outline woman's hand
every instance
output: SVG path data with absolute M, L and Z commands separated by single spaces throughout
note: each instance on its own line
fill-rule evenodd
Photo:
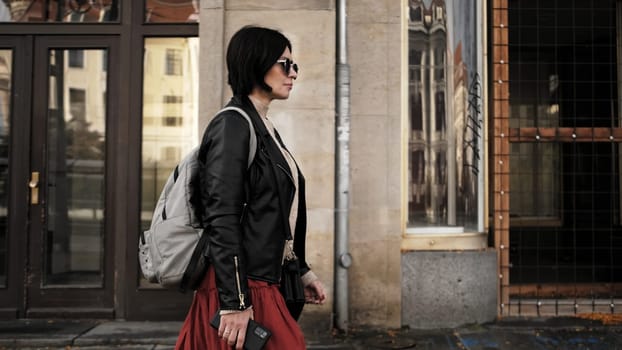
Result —
M 305 303 L 319 304 L 323 304 L 326 298 L 326 297 L 323 285 L 319 280 L 315 280 L 307 285 L 304 289 L 305 299 Z
M 253 319 L 253 312 L 252 308 L 249 308 L 244 311 L 221 315 L 220 325 L 218 331 L 218 336 L 222 338 L 230 346 L 235 346 L 235 350 L 242 350 L 245 339 L 246 331 L 250 319 Z

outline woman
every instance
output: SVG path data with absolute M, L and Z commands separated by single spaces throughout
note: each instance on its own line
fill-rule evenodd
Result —
M 275 99 L 288 99 L 298 72 L 298 66 L 292 61 L 291 44 L 283 34 L 272 29 L 257 27 L 244 27 L 232 37 L 227 50 L 228 81 L 234 95 L 228 105 L 242 108 L 250 117 L 257 135 L 258 147 L 252 163 L 248 166 L 250 131 L 249 123 L 236 111 L 226 111 L 216 116 L 205 131 L 199 153 L 201 163 L 199 193 L 201 215 L 206 232 L 210 235 L 209 252 L 211 266 L 200 288 L 196 291 L 192 305 L 182 328 L 176 345 L 177 349 L 242 349 L 249 320 L 253 319 L 272 333 L 264 349 L 305 349 L 304 337 L 295 320 L 299 315 L 291 314 L 279 290 L 283 263 L 297 258 L 304 287 L 304 298 L 307 303 L 323 304 L 326 296 L 322 284 L 310 269 L 305 260 L 306 209 L 304 179 L 294 160 L 271 123 L 267 112 L 270 102 Z M 216 313 L 220 313 L 220 325 L 217 330 L 210 327 L 210 321 Z

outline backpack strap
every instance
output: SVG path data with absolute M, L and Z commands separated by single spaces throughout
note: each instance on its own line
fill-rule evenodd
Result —
M 189 263 L 184 272 L 178 289 L 184 294 L 188 288 L 195 290 L 198 288 L 207 270 L 209 259 L 207 255 L 207 248 L 209 244 L 208 237 L 208 233 L 209 227 L 203 229 L 204 230 L 192 253 Z M 247 166 L 247 170 L 252 163 L 256 154 L 258 141 L 253 123 L 247 113 L 239 107 L 230 106 L 224 108 L 217 113 L 217 115 L 221 113 L 229 110 L 237 112 L 245 118 L 249 125 L 250 134 L 249 145 L 249 152 Z M 175 169 L 175 179 L 178 175 L 178 166 Z M 197 273 L 197 268 L 200 273 Z
M 235 111 L 242 115 L 247 121 L 249 125 L 250 132 L 249 147 L 249 153 L 247 165 L 247 168 L 249 168 L 254 159 L 256 153 L 257 147 L 257 138 L 255 132 L 254 126 L 248 114 L 241 108 L 232 106 L 229 106 L 224 108 L 216 114 L 219 114 L 227 110 Z

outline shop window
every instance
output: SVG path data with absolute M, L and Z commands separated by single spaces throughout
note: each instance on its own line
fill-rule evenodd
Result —
M 120 6 L 121 0 L 80 1 L 72 0 L 46 1 L 42 0 L 20 1 L 0 1 L 0 22 L 54 22 L 77 23 L 118 22 L 120 18 Z
M 198 57 L 199 39 L 195 37 L 145 38 L 144 55 L 143 100 L 142 138 L 142 176 L 141 225 L 144 230 L 148 228 L 154 208 L 161 190 L 170 173 L 186 153 L 199 144 L 198 95 L 198 73 L 189 68 L 198 66 Z M 159 64 L 166 61 L 166 69 L 162 70 Z M 141 280 L 141 285 L 148 286 L 147 281 Z
M 145 20 L 146 23 L 168 23 L 199 22 L 199 12 L 200 8 L 199 4 L 199 0 L 183 0 L 169 1 L 147 0 L 144 2 Z
M 481 201 L 483 188 L 479 184 L 480 177 L 484 176 L 482 159 L 483 135 L 481 83 L 477 48 L 481 33 L 477 26 L 477 1 L 471 0 L 426 2 L 411 0 L 409 6 L 408 41 L 409 132 L 408 159 L 408 233 L 449 232 L 483 232 L 483 207 Z M 433 20 L 417 23 L 419 12 Z M 451 15 L 459 17 L 453 19 L 444 17 Z M 452 22 L 453 26 L 447 26 L 446 22 Z

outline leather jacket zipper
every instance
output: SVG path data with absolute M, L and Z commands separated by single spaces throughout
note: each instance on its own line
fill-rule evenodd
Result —
M 241 213 L 239 223 L 242 224 L 246 215 L 247 208 L 248 204 L 244 202 L 242 210 L 242 215 Z
M 234 256 L 234 260 L 236 277 L 237 287 L 238 291 L 238 295 L 240 303 L 240 309 L 242 310 L 246 308 L 245 305 L 245 297 L 241 290 L 240 276 L 239 271 L 239 267 L 238 256 Z
M 277 163 L 276 166 L 280 169 L 285 173 L 292 183 L 293 186 L 295 184 L 294 180 L 292 176 L 282 165 Z

